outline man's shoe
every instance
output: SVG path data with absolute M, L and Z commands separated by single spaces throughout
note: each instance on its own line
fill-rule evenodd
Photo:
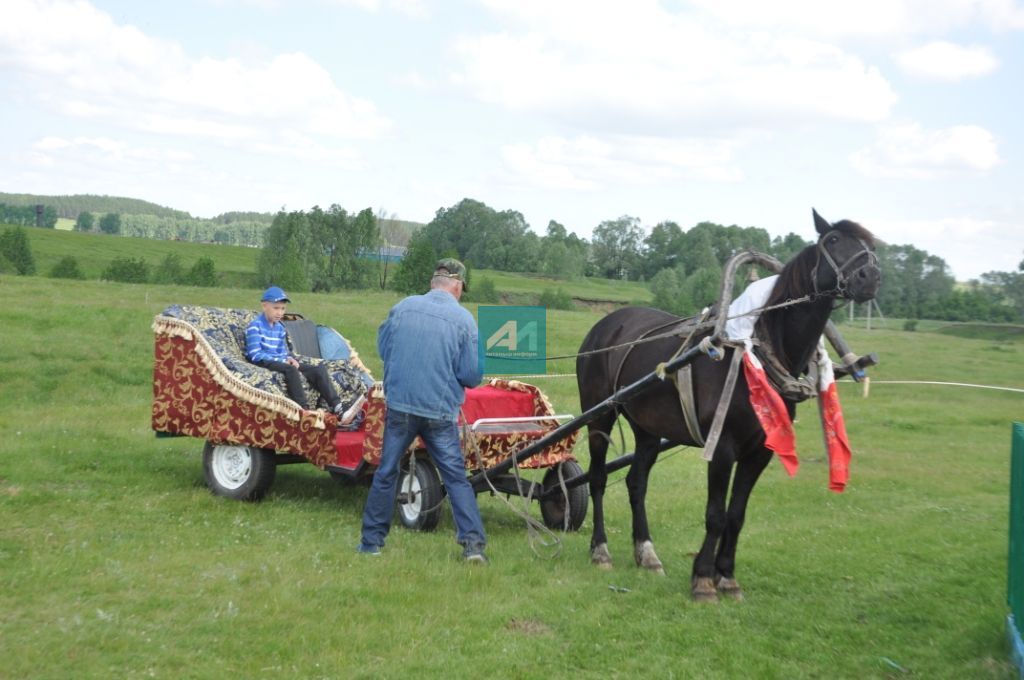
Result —
M 361 542 L 357 548 L 357 553 L 369 555 L 377 556 L 381 555 L 381 550 L 380 546 L 370 545 L 366 545 Z
M 464 549 L 463 558 L 466 563 L 473 564 L 485 565 L 489 564 L 489 560 L 484 553 L 482 547 L 472 547 Z

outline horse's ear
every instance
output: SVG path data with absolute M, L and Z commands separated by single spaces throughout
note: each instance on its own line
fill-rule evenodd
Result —
M 814 208 L 812 208 L 813 216 L 816 230 L 819 235 L 823 235 L 832 229 L 832 225 L 818 214 Z

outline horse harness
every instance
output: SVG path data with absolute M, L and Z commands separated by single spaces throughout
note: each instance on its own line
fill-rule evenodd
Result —
M 704 448 L 703 459 L 711 461 L 724 425 L 724 421 L 739 372 L 739 366 L 745 346 L 743 342 L 719 339 L 720 343 L 732 347 L 734 351 L 725 383 L 707 438 L 703 438 L 696 409 L 691 365 L 687 364 L 674 373 L 667 376 L 676 388 L 685 425 L 696 444 Z M 768 343 L 751 337 L 752 350 L 761 361 L 770 384 L 784 399 L 798 403 L 816 396 L 817 365 L 811 362 L 806 373 L 795 379 L 784 366 Z M 618 388 L 622 370 L 632 350 L 640 343 L 656 333 L 677 327 L 680 337 L 685 333 L 684 339 L 674 355 L 655 369 L 663 380 L 666 376 L 661 367 L 692 346 L 694 337 L 701 331 L 713 327 L 714 310 L 708 307 L 700 315 L 656 326 L 644 332 L 628 346 L 615 371 L 613 385 Z M 709 342 L 712 338 L 705 338 L 704 342 Z
M 855 239 L 862 245 L 862 250 L 851 257 L 841 266 L 838 265 L 825 246 L 826 239 L 838 230 L 829 230 L 819 238 L 817 245 L 817 260 L 812 271 L 812 284 L 815 297 L 823 294 L 818 289 L 817 272 L 823 257 L 836 275 L 836 282 L 834 292 L 845 298 L 849 278 L 855 275 L 867 266 L 879 267 L 879 260 L 877 255 L 862 238 Z M 862 257 L 866 257 L 866 261 L 854 270 L 849 277 L 845 271 Z

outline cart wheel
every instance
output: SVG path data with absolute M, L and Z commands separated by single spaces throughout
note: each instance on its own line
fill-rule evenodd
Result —
M 398 494 L 396 504 L 396 513 L 402 525 L 409 529 L 423 531 L 432 531 L 437 527 L 441 514 L 443 498 L 442 486 L 436 468 L 428 458 L 416 458 L 413 475 L 410 470 L 410 459 L 406 459 L 401 465 L 398 483 Z
M 583 473 L 582 467 L 576 461 L 566 460 L 551 468 L 546 472 L 543 481 L 544 492 L 557 489 L 556 494 L 546 500 L 540 501 L 541 514 L 545 525 L 550 529 L 559 530 L 566 528 L 566 506 L 568 501 L 568 531 L 577 531 L 582 525 L 587 513 L 589 498 L 589 494 L 586 484 L 581 484 L 566 490 L 567 494 L 560 490 L 559 469 L 563 480 L 569 480 Z
M 238 500 L 255 501 L 260 500 L 269 489 L 276 475 L 276 464 L 274 451 L 241 445 L 217 444 L 207 441 L 203 453 L 203 462 L 204 474 L 207 485 L 213 494 Z

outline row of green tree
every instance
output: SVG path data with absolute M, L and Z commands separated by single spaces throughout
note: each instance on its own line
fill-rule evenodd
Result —
M 201 257 L 187 270 L 178 254 L 171 253 L 166 255 L 154 269 L 144 258 L 115 258 L 105 269 L 99 278 L 106 280 L 130 283 L 176 284 L 207 287 L 217 286 L 217 279 L 214 260 L 209 257 Z
M 676 222 L 664 221 L 646 232 L 637 218 L 625 216 L 598 224 L 589 242 L 570 233 L 556 221 L 549 222 L 545 236 L 540 237 L 529 230 L 521 214 L 514 211 L 496 211 L 470 198 L 438 211 L 434 219 L 412 238 L 405 260 L 395 279 L 398 289 L 407 289 L 422 279 L 424 270 L 440 254 L 456 256 L 473 266 L 507 271 L 534 272 L 570 280 L 581 275 L 647 281 L 654 296 L 654 306 L 681 315 L 691 315 L 718 297 L 724 265 L 732 255 L 746 248 L 768 253 L 784 263 L 813 242 L 793 233 L 773 238 L 764 229 L 702 222 L 684 231 Z M 909 245 L 883 245 L 878 250 L 884 281 L 877 301 L 885 314 L 896 317 L 965 321 L 1024 322 L 1024 261 L 1016 272 L 990 272 L 964 286 L 958 286 L 943 259 Z M 407 277 L 406 270 L 419 272 Z
M 58 216 L 53 206 L 44 206 L 41 215 L 37 215 L 36 205 L 25 206 L 15 205 L 0 202 L 0 224 L 6 224 L 26 226 L 38 226 L 46 228 L 55 228 Z
M 625 216 L 598 224 L 589 242 L 551 220 L 543 237 L 533 233 L 517 211 L 497 211 L 478 201 L 465 199 L 454 206 L 438 210 L 433 220 L 413 235 L 399 267 L 379 255 L 388 242 L 369 208 L 353 216 L 336 204 L 329 209 L 278 213 L 268 231 L 259 260 L 259 279 L 264 283 L 275 281 L 294 290 L 325 290 L 381 286 L 407 293 L 421 292 L 438 258 L 456 256 L 471 268 L 537 273 L 568 281 L 584 276 L 647 281 L 654 297 L 654 306 L 681 315 L 690 315 L 718 298 L 725 263 L 735 253 L 748 248 L 767 253 L 784 262 L 814 243 L 793 233 L 773 238 L 764 229 L 702 222 L 686 230 L 670 220 L 657 224 L 648 233 L 637 218 Z M 966 287 L 958 286 L 943 259 L 909 245 L 883 245 L 878 250 L 884 281 L 877 303 L 887 316 L 971 321 L 1024 322 L 1024 272 L 990 272 Z
M 269 223 L 258 219 L 237 217 L 225 222 L 218 218 L 210 220 L 187 217 L 161 216 L 146 214 L 132 214 L 108 213 L 98 216 L 90 212 L 82 212 L 77 215 L 74 230 L 84 232 L 97 231 L 108 234 L 155 239 L 214 243 L 255 247 L 262 243 Z
M 122 197 L 85 194 L 65 195 L 42 195 L 6 193 L 0 192 L 0 202 L 22 207 L 40 205 L 48 206 L 54 210 L 57 217 L 75 219 L 81 212 L 129 214 L 148 214 L 169 217 L 190 217 L 189 213 L 166 207 L 144 200 Z M 267 221 L 272 217 L 267 215 Z
M 520 212 L 495 210 L 471 198 L 437 211 L 433 220 L 410 236 L 395 219 L 382 219 L 369 209 L 351 214 L 336 204 L 326 210 L 279 212 L 264 230 L 253 213 L 224 216 L 219 228 L 235 226 L 240 237 L 218 232 L 215 220 L 185 220 L 134 215 L 126 228 L 124 216 L 109 212 L 93 222 L 91 212 L 80 213 L 75 228 L 158 238 L 262 244 L 257 273 L 261 283 L 276 282 L 295 291 L 377 287 L 415 293 L 422 290 L 438 257 L 460 257 L 469 267 L 515 272 L 531 272 L 569 281 L 584 276 L 646 281 L 654 295 L 654 305 L 680 315 L 690 315 L 717 297 L 724 264 L 733 253 L 746 248 L 767 252 L 783 262 L 812 243 L 793 233 L 773 238 L 764 229 L 702 222 L 684 231 L 676 222 L 664 221 L 647 232 L 636 217 L 625 216 L 598 224 L 589 242 L 551 220 L 543 237 L 531 231 Z M 884 283 L 877 301 L 886 316 L 971 321 L 1024 321 L 1024 267 L 1015 272 L 989 272 L 966 285 L 957 285 L 943 259 L 909 245 L 888 245 L 878 248 Z M 392 260 L 393 245 L 406 239 L 409 245 L 400 266 Z

